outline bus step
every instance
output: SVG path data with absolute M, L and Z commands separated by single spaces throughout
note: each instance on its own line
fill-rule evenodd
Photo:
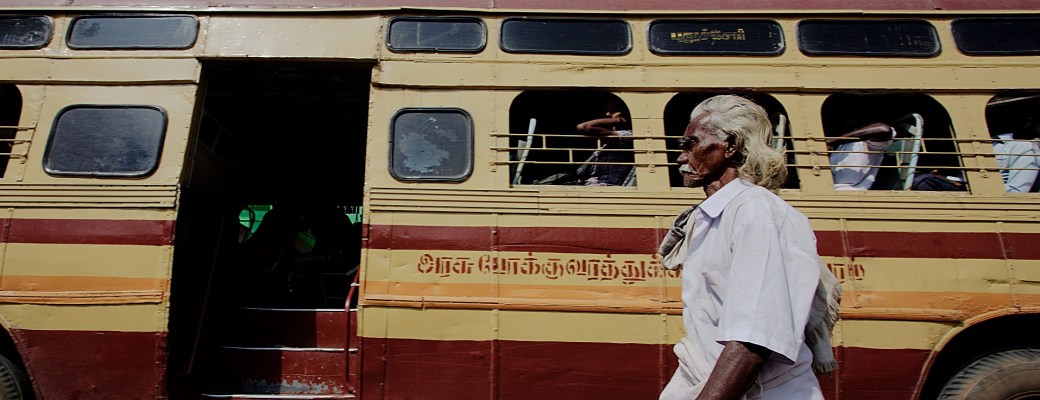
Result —
M 200 399 L 215 399 L 238 400 L 257 400 L 264 399 L 287 400 L 315 400 L 328 399 L 332 400 L 349 399 L 356 399 L 357 397 L 352 394 L 313 395 L 301 394 L 239 394 L 205 393 L 200 395 Z
M 236 311 L 234 318 L 235 323 L 228 326 L 226 333 L 226 343 L 244 346 L 267 346 L 319 348 L 344 347 L 347 336 L 347 312 L 342 309 L 295 309 L 273 308 L 241 308 Z
M 306 348 L 223 346 L 216 356 L 210 388 L 217 393 L 248 393 L 252 395 L 343 395 L 350 394 L 347 385 L 347 357 L 344 348 Z

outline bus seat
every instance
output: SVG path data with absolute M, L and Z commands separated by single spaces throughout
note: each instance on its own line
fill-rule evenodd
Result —
M 915 175 L 920 153 L 926 151 L 923 140 L 924 121 L 922 116 L 916 113 L 912 113 L 897 120 L 892 125 L 899 132 L 909 132 L 910 138 L 897 138 L 887 151 L 895 157 L 898 173 L 899 185 L 894 189 L 910 190 Z
M 527 159 L 531 147 L 534 141 L 534 134 L 537 123 L 537 119 L 531 117 L 529 124 L 526 140 L 518 140 L 518 154 L 519 152 L 518 162 L 512 183 L 513 185 L 517 185 L 521 182 L 523 166 Z
M 786 115 L 782 114 L 777 114 L 777 123 L 774 132 L 773 141 L 772 145 L 774 149 L 778 150 L 784 147 L 784 139 L 786 135 L 787 119 Z

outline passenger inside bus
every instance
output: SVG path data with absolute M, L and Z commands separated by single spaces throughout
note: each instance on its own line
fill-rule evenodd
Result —
M 510 132 L 527 132 L 510 134 L 512 184 L 611 186 L 626 186 L 632 184 L 634 158 L 631 140 L 616 140 L 622 135 L 611 132 L 626 132 L 631 136 L 631 123 L 626 105 L 621 98 L 607 91 L 564 91 L 530 90 L 517 95 L 510 108 Z M 625 121 L 620 122 L 612 116 L 616 113 Z M 609 116 L 603 114 L 608 108 L 612 110 Z M 623 173 L 619 180 L 613 177 Z
M 897 135 L 896 129 L 885 123 L 872 123 L 839 136 L 826 139 L 826 143 L 831 151 L 829 156 L 834 182 L 834 190 L 868 190 L 875 182 L 879 167 L 887 150 Z
M 605 117 L 587 121 L 577 125 L 576 129 L 583 134 L 600 138 L 602 145 L 577 170 L 578 177 L 583 180 L 586 186 L 629 186 L 633 178 L 633 165 L 634 157 L 631 151 L 632 139 L 631 121 L 626 117 L 621 107 L 615 103 L 609 103 L 607 108 Z
M 1038 174 L 1040 174 L 1040 150 L 1037 145 L 1037 140 L 1040 127 L 1032 116 L 1026 116 L 1019 125 L 1008 132 L 995 135 L 993 145 L 994 151 L 998 165 L 1001 169 L 1001 175 L 1004 182 L 1006 191 L 1010 193 L 1034 192 Z
M 957 146 L 949 116 L 943 106 L 929 96 L 918 93 L 838 93 L 828 97 L 821 109 L 825 134 L 831 151 L 829 157 L 832 168 L 835 190 L 965 190 L 967 183 L 963 178 Z M 939 178 L 960 184 L 944 186 L 924 185 Z M 858 139 L 847 139 L 851 136 L 862 136 Z M 868 132 L 856 132 L 866 128 Z

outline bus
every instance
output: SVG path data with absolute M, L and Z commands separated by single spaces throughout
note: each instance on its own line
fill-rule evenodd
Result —
M 1036 121 L 1040 108 L 1040 2 L 1027 0 L 993 2 L 929 1 L 517 1 L 245 0 L 7 0 L 0 7 L 0 390 L 3 399 L 654 399 L 677 367 L 671 348 L 682 336 L 679 272 L 663 269 L 656 249 L 676 214 L 704 199 L 704 191 L 683 187 L 677 169 L 678 143 L 696 103 L 719 93 L 746 96 L 766 109 L 774 125 L 774 144 L 787 150 L 789 178 L 779 195 L 811 219 L 820 256 L 845 289 L 832 344 L 840 369 L 819 378 L 829 400 L 888 399 L 1038 398 L 1040 391 L 1040 199 L 1034 187 L 1014 191 L 1011 175 L 1037 178 Z M 888 147 L 871 151 L 874 184 L 857 190 L 836 190 L 828 140 L 870 123 L 888 123 L 897 133 Z M 611 109 L 629 117 L 631 136 L 615 139 L 583 135 L 574 127 Z M 624 178 L 608 186 L 588 184 L 597 167 L 610 167 Z M 925 179 L 942 181 L 944 190 L 920 190 Z

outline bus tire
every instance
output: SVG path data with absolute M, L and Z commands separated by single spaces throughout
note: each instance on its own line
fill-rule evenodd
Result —
M 24 371 L 16 364 L 4 356 L 0 355 L 0 400 L 30 400 L 34 398 L 28 378 Z
M 949 380 L 939 395 L 939 400 L 1014 400 L 1040 397 L 1040 349 L 1016 349 L 991 354 L 975 361 L 960 371 Z

